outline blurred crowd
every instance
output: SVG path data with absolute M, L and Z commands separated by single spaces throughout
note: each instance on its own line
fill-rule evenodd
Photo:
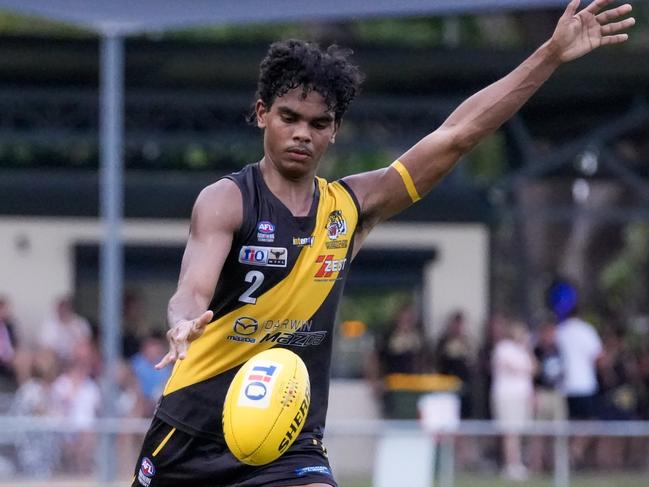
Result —
M 467 330 L 467 319 L 462 310 L 452 313 L 438 338 L 431 342 L 414 307 L 406 306 L 398 311 L 389 322 L 384 335 L 377 340 L 370 370 L 379 370 L 379 374 L 369 374 L 376 390 L 383 399 L 384 416 L 398 418 L 400 412 L 394 409 L 393 395 L 387 390 L 385 378 L 393 374 L 425 375 L 430 374 L 449 375 L 459 379 L 460 416 L 465 419 L 492 419 L 509 423 L 519 423 L 532 420 L 552 421 L 569 420 L 649 420 L 649 335 L 636 333 L 612 317 L 597 328 L 580 315 L 575 288 L 565 283 L 558 283 L 549 293 L 548 309 L 542 310 L 530 324 L 496 313 L 486 322 L 481 346 L 475 346 Z M 552 467 L 552 439 L 534 438 L 525 441 L 517 434 L 504 435 L 495 451 L 475 451 L 475 442 L 457 440 L 456 459 L 461 467 L 481 467 L 477 464 L 491 457 L 501 465 L 503 476 L 511 480 L 525 481 L 531 473 L 548 472 Z M 571 439 L 570 460 L 573 468 L 647 468 L 647 439 L 615 438 Z
M 566 285 L 554 288 L 548 307 L 530 324 L 494 313 L 483 328 L 485 335 L 478 345 L 468 332 L 467 317 L 461 309 L 451 314 L 436 339 L 431 341 L 415 306 L 405 304 L 387 321 L 382 335 L 374 338 L 368 376 L 388 418 L 404 417 L 386 383 L 387 376 L 453 377 L 458 399 L 461 418 L 491 418 L 509 423 L 536 420 L 649 420 L 649 336 L 632 334 L 630 328 L 612 319 L 596 327 L 581 316 L 574 289 Z M 18 467 L 29 474 L 47 476 L 54 472 L 89 473 L 93 468 L 95 434 L 82 430 L 102 414 L 101 384 L 102 364 L 97 330 L 75 310 L 72 298 L 65 296 L 56 301 L 50 316 L 44 317 L 36 339 L 27 344 L 21 341 L 20 321 L 13 316 L 10 300 L 0 297 L 0 398 L 0 414 L 61 418 L 72 422 L 79 431 L 65 434 L 31 433 L 14 438 Z M 167 351 L 164 334 L 142 324 L 142 304 L 136 295 L 126 295 L 124 302 L 122 359 L 119 370 L 118 416 L 126 418 L 151 417 L 171 370 L 155 370 L 155 365 Z M 456 456 L 460 468 L 480 467 L 479 463 L 492 458 L 509 480 L 525 480 L 531 472 L 547 472 L 551 467 L 552 445 L 542 438 L 523 439 L 514 434 L 505 435 L 495 447 L 477 450 L 476 442 L 458 438 Z M 647 466 L 647 440 L 600 438 L 573 440 L 569 446 L 573 467 L 630 468 Z M 135 456 L 140 438 L 119 438 L 121 454 L 129 458 Z
M 94 468 L 94 445 L 97 437 L 89 431 L 84 432 L 102 413 L 101 377 L 103 368 L 97 330 L 88 320 L 76 312 L 71 297 L 65 296 L 57 300 L 51 314 L 43 319 L 37 338 L 27 345 L 20 341 L 19 321 L 12 314 L 11 304 L 7 298 L 0 297 L 0 393 L 3 397 L 0 413 L 22 416 L 35 416 L 64 419 L 74 425 L 78 431 L 62 435 L 47 433 L 25 434 L 16 439 L 18 468 L 33 475 L 45 476 L 57 471 L 73 473 L 91 473 Z M 137 296 L 127 295 L 124 301 L 124 316 L 125 330 L 118 374 L 119 395 L 116 402 L 118 416 L 127 418 L 151 417 L 158 399 L 169 376 L 170 369 L 158 371 L 154 367 L 166 352 L 166 341 L 163 333 L 138 330 L 132 323 L 137 320 L 140 308 Z M 133 456 L 137 440 L 133 439 L 120 451 Z

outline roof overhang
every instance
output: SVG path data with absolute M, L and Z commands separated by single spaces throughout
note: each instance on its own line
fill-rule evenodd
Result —
M 379 17 L 396 17 L 430 15 L 450 15 L 469 12 L 482 13 L 490 11 L 519 10 L 565 6 L 568 0 L 374 0 L 370 2 L 366 0 L 304 0 L 299 2 L 287 0 L 193 0 L 189 1 L 167 0 L 67 0 L 0 0 L 0 10 L 29 15 L 70 23 L 106 35 L 128 35 L 210 25 L 269 23 L 276 22 L 322 21 Z

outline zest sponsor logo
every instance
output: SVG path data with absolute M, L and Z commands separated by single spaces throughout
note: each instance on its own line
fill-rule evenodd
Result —
M 318 268 L 314 276 L 317 279 L 326 279 L 335 278 L 341 270 L 342 271 L 345 267 L 347 258 L 339 259 L 334 259 L 333 253 L 328 255 L 319 255 L 316 260 L 316 263 L 319 264 Z

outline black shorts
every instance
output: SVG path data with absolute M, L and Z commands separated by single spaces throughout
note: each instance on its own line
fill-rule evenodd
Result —
M 567 402 L 568 406 L 569 418 L 573 420 L 593 420 L 597 415 L 597 399 L 596 395 L 590 395 L 586 396 L 567 396 Z
M 332 475 L 326 452 L 320 440 L 313 438 L 301 437 L 277 460 L 267 465 L 256 467 L 243 464 L 232 455 L 224 443 L 191 435 L 176 429 L 156 417 L 146 435 L 141 452 L 136 465 L 132 487 L 184 487 L 190 485 L 194 487 L 275 487 L 298 486 L 313 483 L 322 483 L 338 487 Z

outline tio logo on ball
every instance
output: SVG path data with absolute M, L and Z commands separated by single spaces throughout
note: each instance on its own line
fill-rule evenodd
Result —
M 265 361 L 260 361 L 250 364 L 250 369 L 241 387 L 238 403 L 239 406 L 245 406 L 259 408 L 269 408 L 274 383 L 282 364 Z

